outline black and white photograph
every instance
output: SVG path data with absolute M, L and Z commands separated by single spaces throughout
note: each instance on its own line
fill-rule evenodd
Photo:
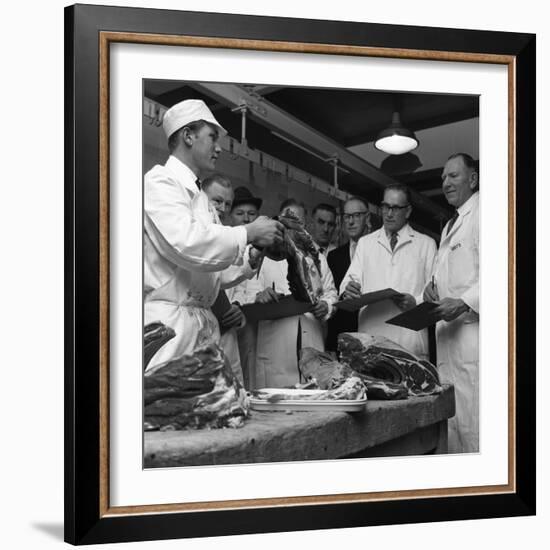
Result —
M 480 227 L 479 95 L 260 84 L 143 79 L 143 384 L 144 468 L 151 468 L 474 453 L 479 453 L 479 305 Z
M 535 35 L 463 28 L 346 21 L 141 8 L 76 5 L 65 11 L 66 82 L 65 223 L 69 229 L 66 242 L 65 481 L 67 540 L 76 544 L 338 529 L 534 515 L 534 337 L 534 197 L 527 183 L 534 178 Z

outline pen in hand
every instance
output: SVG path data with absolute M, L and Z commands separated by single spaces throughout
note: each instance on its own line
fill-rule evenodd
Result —
M 361 283 L 358 279 L 355 274 L 350 274 L 349 277 L 350 281 L 347 286 L 344 293 L 344 299 L 353 299 L 361 297 Z
M 425 291 L 424 300 L 427 301 L 433 302 L 437 302 L 439 299 L 438 293 L 435 281 L 435 276 L 433 275 L 431 279 L 431 283 L 427 288 Z
M 275 301 L 279 301 L 279 297 L 275 289 L 275 283 L 273 280 L 272 284 L 271 289 L 272 287 L 272 292 L 273 298 Z

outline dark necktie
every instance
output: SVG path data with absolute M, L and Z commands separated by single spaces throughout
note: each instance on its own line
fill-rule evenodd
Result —
M 319 250 L 319 252 L 323 254 L 325 253 L 325 249 L 324 247 L 320 247 Z
M 197 178 L 195 182 L 199 190 L 201 190 L 201 183 L 200 179 Z
M 449 234 L 451 230 L 459 215 L 457 210 L 455 210 L 455 212 L 451 219 L 450 219 L 447 230 L 447 234 Z
M 391 236 L 390 241 L 391 250 L 393 251 L 397 243 L 398 238 L 398 234 L 397 232 L 393 232 Z

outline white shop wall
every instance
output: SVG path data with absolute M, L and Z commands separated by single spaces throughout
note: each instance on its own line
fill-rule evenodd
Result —
M 308 227 L 312 210 L 318 203 L 329 203 L 339 210 L 340 201 L 329 195 L 308 185 L 294 181 L 290 181 L 283 175 L 260 166 L 244 158 L 234 156 L 226 151 L 222 151 L 217 162 L 217 172 L 229 177 L 234 188 L 241 186 L 247 187 L 253 195 L 263 198 L 261 213 L 270 216 L 277 214 L 281 203 L 286 199 L 291 197 L 304 202 L 308 212 Z M 161 126 L 150 124 L 148 118 L 144 117 L 143 132 L 143 168 L 144 174 L 156 164 L 164 164 L 169 155 L 164 134 Z M 346 239 L 335 231 L 335 244 Z

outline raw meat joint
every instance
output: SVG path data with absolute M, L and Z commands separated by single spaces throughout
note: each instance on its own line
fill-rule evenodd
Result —
M 346 366 L 358 373 L 377 380 L 405 387 L 409 396 L 418 396 L 435 394 L 440 392 L 441 388 L 436 367 L 427 361 L 420 360 L 404 348 L 392 341 L 382 336 L 373 336 L 363 333 L 341 333 L 338 337 L 338 346 L 340 361 Z
M 143 368 L 145 369 L 153 356 L 163 345 L 175 336 L 174 330 L 160 322 L 156 322 L 148 324 L 144 328 L 144 357 Z
M 297 300 L 312 303 L 316 303 L 323 291 L 321 279 L 321 268 L 318 250 L 312 238 L 292 212 L 288 211 L 285 215 L 276 218 L 285 226 L 284 241 L 280 246 L 270 247 L 266 250 L 267 257 L 277 260 L 287 259 L 288 265 L 288 273 L 287 278 L 292 295 Z
M 241 427 L 249 413 L 249 402 L 245 391 L 239 382 L 233 375 L 231 368 L 219 347 L 213 343 L 199 349 L 191 356 L 185 356 L 170 362 L 149 374 L 145 373 L 144 380 L 145 430 L 174 430 L 208 428 Z
M 338 361 L 329 353 L 310 348 L 303 348 L 300 353 L 300 361 L 299 365 L 302 376 L 316 387 L 323 389 L 337 388 L 347 380 L 354 379 L 359 379 L 366 388 L 368 399 L 377 400 L 389 400 L 406 399 L 408 395 L 408 390 L 405 384 L 391 382 L 373 377 L 357 371 Z

